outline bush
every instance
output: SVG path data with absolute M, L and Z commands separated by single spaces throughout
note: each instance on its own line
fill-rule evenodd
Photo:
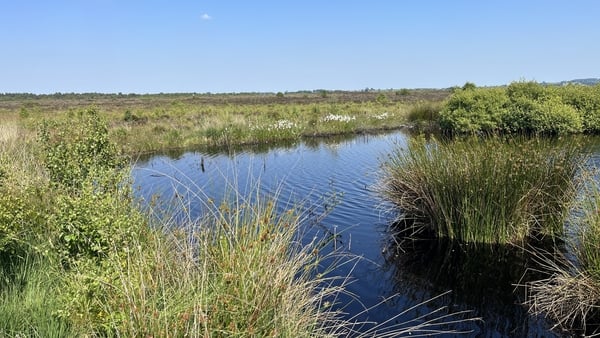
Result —
M 376 98 L 375 101 L 380 104 L 385 104 L 389 103 L 389 100 L 387 96 L 383 93 L 379 93 Z
M 578 133 L 583 131 L 583 124 L 581 116 L 575 108 L 565 104 L 557 97 L 551 97 L 542 102 L 535 105 L 537 109 L 533 111 L 530 111 L 531 130 L 537 133 L 548 134 L 561 134 Z
M 584 131 L 591 133 L 596 133 L 600 132 L 600 84 L 592 87 L 577 85 L 568 85 L 557 90 L 557 94 L 561 97 L 563 102 L 575 108 L 583 118 Z
M 502 89 L 491 88 L 483 88 L 485 89 L 458 90 L 449 98 L 444 107 L 440 113 L 440 126 L 445 130 L 458 133 L 490 132 L 500 130 L 507 111 L 506 107 L 508 102 L 506 95 Z
M 38 132 L 44 155 L 44 163 L 54 184 L 76 190 L 82 187 L 83 182 L 97 174 L 101 175 L 123 167 L 124 163 L 117 151 L 116 146 L 109 140 L 107 124 L 94 109 L 87 109 L 77 113 L 73 120 L 59 121 L 44 121 Z
M 591 90 L 588 86 L 584 89 L 576 89 L 543 86 L 534 82 L 516 82 L 505 88 L 477 88 L 469 86 L 465 89 L 455 90 L 450 98 L 446 102 L 440 116 L 440 125 L 443 130 L 458 134 L 499 132 L 508 133 L 565 134 L 578 133 L 585 131 L 594 132 L 600 129 L 600 100 L 585 93 Z M 594 102 L 599 100 L 597 108 Z
M 0 190 L 0 263 L 4 258 L 8 258 L 19 255 L 26 251 L 27 247 L 27 240 L 29 240 L 29 233 L 40 226 L 39 223 L 42 218 L 42 214 L 32 206 L 32 204 L 27 195 L 14 191 Z
M 66 194 L 58 196 L 53 214 L 51 218 L 51 227 L 58 230 L 54 245 L 64 266 L 69 267 L 81 260 L 89 259 L 96 261 L 102 260 L 112 247 L 125 247 L 136 227 L 138 223 L 143 223 L 139 215 L 132 206 L 132 199 L 127 188 L 110 187 L 113 182 L 103 182 L 103 177 L 94 177 L 94 179 L 85 182 L 76 196 Z M 98 189 L 99 184 L 108 188 L 104 190 Z

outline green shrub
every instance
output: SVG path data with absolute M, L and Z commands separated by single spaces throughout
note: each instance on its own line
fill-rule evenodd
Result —
M 561 97 L 563 102 L 575 108 L 581 115 L 583 119 L 584 131 L 591 133 L 600 133 L 600 84 L 593 87 L 577 85 L 568 85 L 557 90 L 557 94 Z
M 0 263 L 5 260 L 12 260 L 12 258 L 20 256 L 29 251 L 38 232 L 44 227 L 46 220 L 46 211 L 34 193 L 27 190 L 20 191 L 13 189 L 4 189 L 0 186 Z
M 54 213 L 51 217 L 52 228 L 57 229 L 56 240 L 54 244 L 62 262 L 67 267 L 83 259 L 102 260 L 111 247 L 125 247 L 140 220 L 139 216 L 133 207 L 131 197 L 125 188 L 112 187 L 111 189 L 99 190 L 97 186 L 102 185 L 109 187 L 114 182 L 103 182 L 103 177 L 97 177 L 84 183 L 77 195 L 59 195 L 56 201 Z
M 583 131 L 594 132 L 600 125 L 600 99 L 586 93 L 592 90 L 588 87 L 580 89 L 544 86 L 533 82 L 515 82 L 504 88 L 474 88 L 455 90 L 445 104 L 440 115 L 440 125 L 443 130 L 459 134 L 485 132 L 560 134 L 579 133 Z M 599 101 L 596 109 L 595 100 Z
M 532 81 L 528 81 L 526 82 L 513 82 L 506 88 L 506 92 L 509 98 L 513 100 L 520 98 L 524 98 L 535 101 L 541 101 L 548 98 L 552 95 L 548 87 L 544 86 Z
M 389 100 L 387 96 L 383 93 L 379 93 L 376 98 L 375 101 L 380 104 L 385 104 L 389 103 Z
M 470 82 L 466 82 L 462 87 L 462 90 L 472 90 L 476 89 L 476 85 L 474 83 Z
M 440 126 L 445 130 L 460 133 L 490 132 L 500 130 L 503 126 L 502 122 L 508 112 L 506 108 L 508 101 L 505 93 L 502 89 L 492 88 L 479 88 L 481 89 L 463 90 L 457 90 L 448 100 L 440 113 Z
M 76 113 L 72 119 L 63 121 L 44 121 L 38 133 L 44 154 L 44 162 L 53 183 L 76 190 L 81 187 L 83 182 L 89 177 L 99 174 L 110 172 L 124 165 L 123 159 L 119 156 L 115 145 L 109 140 L 108 129 L 106 123 L 94 109 L 87 109 Z
M 578 133 L 583 131 L 583 122 L 581 116 L 575 108 L 565 104 L 557 97 L 551 97 L 536 105 L 538 109 L 534 111 L 530 111 L 531 130 L 537 133 L 548 134 L 561 134 Z
M 410 94 L 410 90 L 406 88 L 404 88 L 397 91 L 396 90 L 396 95 L 399 96 L 406 96 Z
M 22 251 L 23 241 L 25 232 L 31 224 L 30 223 L 34 217 L 33 211 L 29 209 L 27 204 L 21 196 L 14 195 L 3 190 L 0 196 L 0 262 L 3 255 L 7 255 L 11 256 Z

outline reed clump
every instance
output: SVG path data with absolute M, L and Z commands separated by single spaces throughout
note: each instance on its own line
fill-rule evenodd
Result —
M 578 217 L 574 217 L 571 223 L 572 230 L 572 237 L 567 238 L 568 250 L 555 255 L 535 253 L 542 264 L 542 271 L 547 274 L 545 278 L 528 283 L 529 297 L 526 303 L 532 313 L 547 316 L 553 319 L 556 323 L 555 327 L 565 330 L 578 330 L 587 335 L 600 335 L 600 192 L 597 181 L 586 188 L 586 194 L 581 203 Z
M 522 244 L 527 238 L 560 234 L 577 189 L 576 177 L 583 157 L 579 144 L 573 140 L 554 140 L 535 138 L 469 137 L 447 142 L 421 137 L 410 140 L 405 149 L 398 148 L 383 165 L 383 177 L 380 188 L 383 195 L 398 207 L 406 227 L 404 235 L 446 238 L 472 243 L 501 244 Z

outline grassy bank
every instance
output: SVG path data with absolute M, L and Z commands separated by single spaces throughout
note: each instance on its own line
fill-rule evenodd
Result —
M 553 236 L 562 233 L 563 225 L 576 191 L 575 178 L 582 160 L 581 149 L 575 141 L 519 138 L 478 138 L 474 137 L 446 142 L 418 138 L 411 140 L 406 149 L 397 149 L 383 165 L 384 169 L 380 190 L 388 199 L 398 207 L 408 235 L 454 239 L 470 243 L 504 244 L 508 243 L 521 244 L 529 237 Z
M 399 128 L 407 123 L 407 116 L 431 103 L 435 106 L 449 94 L 443 90 L 405 90 L 399 91 L 330 92 L 324 91 L 269 94 L 166 94 L 144 95 L 74 94 L 38 95 L 16 94 L 0 95 L 0 118 L 5 120 L 22 121 L 32 129 L 41 118 L 54 119 L 70 119 L 77 111 L 92 106 L 108 121 L 111 139 L 131 153 L 197 146 L 223 146 L 268 143 L 284 140 L 299 140 L 304 137 L 362 132 L 376 130 Z

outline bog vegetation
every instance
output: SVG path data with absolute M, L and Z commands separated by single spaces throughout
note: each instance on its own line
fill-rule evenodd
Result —
M 219 147 L 247 144 L 261 144 L 282 141 L 296 141 L 305 137 L 322 136 L 402 128 L 408 123 L 407 115 L 432 103 L 437 106 L 450 93 L 445 90 L 407 90 L 399 92 L 366 90 L 359 92 L 322 91 L 269 94 L 169 94 L 143 95 L 75 94 L 36 95 L 18 94 L 0 94 L 0 112 L 22 120 L 30 125 L 43 118 L 69 117 L 94 104 L 107 121 L 110 138 L 131 154 L 168 149 L 198 146 Z
M 275 211 L 276 196 L 238 196 L 217 206 L 205 201 L 205 215 L 198 219 L 165 216 L 164 210 L 143 209 L 134 198 L 128 175 L 129 163 L 120 148 L 111 138 L 109 123 L 94 109 L 82 109 L 41 121 L 33 121 L 27 116 L 8 116 L 6 123 L 0 124 L 0 336 L 13 337 L 151 337 L 318 337 L 393 335 L 425 332 L 449 319 L 448 315 L 409 327 L 387 329 L 376 326 L 366 333 L 357 331 L 357 323 L 344 319 L 336 304 L 337 296 L 344 291 L 346 278 L 331 276 L 326 262 L 339 262 L 337 257 L 324 257 L 319 250 L 324 243 L 317 238 L 310 243 L 303 243 L 299 228 L 305 218 L 294 205 L 281 214 Z
M 526 246 L 531 239 L 552 238 L 555 243 L 567 242 L 574 256 L 542 255 L 547 278 L 529 283 L 529 307 L 533 313 L 547 315 L 563 328 L 585 327 L 598 320 L 600 303 L 599 196 L 583 166 L 586 157 L 581 139 L 554 136 L 576 133 L 594 134 L 600 132 L 600 87 L 571 86 L 555 87 L 529 82 L 518 82 L 502 88 L 478 88 L 471 83 L 450 92 L 409 90 L 346 94 L 326 91 L 265 95 L 116 95 L 0 96 L 0 336 L 334 336 L 354 333 L 354 324 L 341 319 L 341 313 L 331 307 L 345 282 L 324 274 L 318 241 L 302 246 L 297 230 L 304 217 L 293 207 L 285 214 L 276 214 L 273 199 L 238 198 L 222 205 L 206 205 L 205 218 L 185 221 L 152 217 L 153 209 L 142 210 L 134 199 L 128 178 L 126 154 L 193 146 L 226 146 L 263 143 L 314 136 L 397 128 L 409 123 L 427 130 L 439 128 L 451 134 L 470 134 L 450 140 L 415 138 L 403 149 L 399 149 L 385 161 L 381 192 L 398 206 L 405 236 L 449 239 L 468 244 Z M 88 108 L 95 103 L 102 108 Z

